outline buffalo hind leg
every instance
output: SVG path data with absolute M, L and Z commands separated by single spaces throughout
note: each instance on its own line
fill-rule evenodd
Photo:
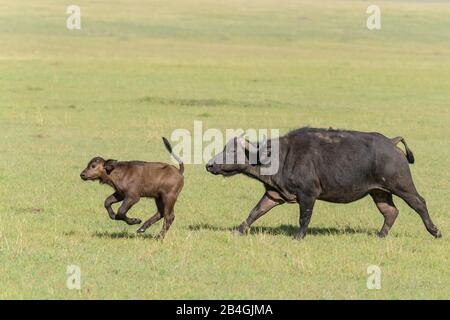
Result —
M 439 230 L 433 223 L 429 215 L 425 199 L 416 192 L 399 192 L 395 194 L 400 197 L 413 209 L 419 214 L 428 232 L 436 238 L 440 238 L 442 236 Z
M 310 222 L 316 198 L 306 196 L 304 195 L 300 195 L 299 197 L 300 213 L 300 217 L 299 221 L 300 225 L 300 229 L 298 233 L 296 234 L 295 239 L 300 240 L 304 238 L 306 234 L 308 226 Z
M 393 200 L 392 194 L 381 190 L 377 190 L 370 193 L 371 196 L 381 214 L 384 216 L 384 223 L 381 229 L 378 234 L 379 237 L 382 238 L 386 237 L 394 223 L 397 217 L 399 212 L 394 203 Z
M 164 212 L 164 205 L 161 199 L 160 198 L 156 198 L 155 201 L 157 207 L 157 211 L 151 218 L 144 222 L 144 223 L 137 231 L 137 233 L 141 233 L 145 232 L 147 228 L 148 228 L 155 223 L 162 219 Z
M 253 223 L 274 207 L 278 205 L 284 203 L 281 201 L 277 201 L 272 199 L 265 193 L 256 206 L 252 210 L 246 220 L 238 227 L 233 232 L 240 235 L 247 233 L 246 232 Z
M 162 200 L 164 205 L 164 209 L 163 214 L 164 221 L 163 226 L 160 232 L 157 237 L 157 239 L 162 240 L 163 240 L 166 234 L 169 229 L 175 218 L 174 210 L 174 206 L 177 199 L 177 195 L 175 194 L 168 194 L 170 195 L 163 196 Z

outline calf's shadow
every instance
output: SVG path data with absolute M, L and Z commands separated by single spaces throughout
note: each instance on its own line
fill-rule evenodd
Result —
M 111 232 L 107 231 L 99 232 L 98 231 L 93 233 L 94 238 L 95 237 L 101 238 L 118 239 L 132 239 L 136 238 L 151 239 L 156 239 L 156 236 L 155 236 L 151 234 L 139 234 L 132 232 L 125 231 L 115 232 Z

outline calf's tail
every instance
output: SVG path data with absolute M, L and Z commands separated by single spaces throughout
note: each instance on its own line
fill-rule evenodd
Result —
M 166 148 L 169 152 L 179 164 L 179 170 L 180 174 L 183 174 L 184 170 L 184 166 L 183 162 L 177 155 L 173 153 L 171 144 L 169 142 L 165 137 L 162 137 L 162 139 Z
M 406 157 L 409 163 L 412 164 L 416 161 L 415 160 L 414 155 L 411 149 L 410 150 L 404 138 L 402 137 L 397 137 L 390 140 L 396 145 L 400 142 L 402 142 L 405 148 L 406 153 Z

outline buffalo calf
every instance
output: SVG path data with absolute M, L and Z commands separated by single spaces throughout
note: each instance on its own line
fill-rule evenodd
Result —
M 100 157 L 96 157 L 89 161 L 88 165 L 80 174 L 81 179 L 85 180 L 97 180 L 102 184 L 106 184 L 112 187 L 116 191 L 106 199 L 104 205 L 111 219 L 125 221 L 128 225 L 140 224 L 142 220 L 135 218 L 130 218 L 126 216 L 129 209 L 143 197 L 154 198 L 156 203 L 157 211 L 150 219 L 144 222 L 137 232 L 142 234 L 149 227 L 164 217 L 164 223 L 161 231 L 158 236 L 159 239 L 163 239 L 174 220 L 174 206 L 178 196 L 182 189 L 184 182 L 183 172 L 184 170 L 184 165 L 180 158 L 172 152 L 172 148 L 167 139 L 163 137 L 163 141 L 166 148 L 179 163 L 179 169 L 174 166 L 165 163 L 155 162 L 105 160 Z M 118 202 L 122 203 L 116 215 L 111 205 Z

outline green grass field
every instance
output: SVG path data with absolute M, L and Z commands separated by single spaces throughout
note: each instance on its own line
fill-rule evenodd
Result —
M 183 299 L 450 299 L 450 202 L 450 19 L 450 3 L 422 1 L 377 1 L 382 13 L 382 30 L 369 31 L 366 27 L 368 1 L 229 0 L 225 1 L 135 1 L 75 1 L 81 8 L 81 30 L 66 30 L 66 4 L 48 0 L 0 2 L 0 299 L 22 299 Z M 430 215 L 444 236 L 436 241 L 426 231 L 418 215 L 397 198 L 400 214 L 388 238 L 382 240 L 374 236 L 384 221 L 369 197 L 347 206 L 318 202 L 307 237 L 301 243 L 292 239 L 298 227 L 298 206 L 288 205 L 277 207 L 256 223 L 247 237 L 233 236 L 229 230 L 244 220 L 263 192 L 262 184 L 239 175 L 228 179 L 207 174 L 203 165 L 188 165 L 185 174 L 185 186 L 175 209 L 177 218 L 163 243 L 153 239 L 161 227 L 161 222 L 149 229 L 145 236 L 135 236 L 136 227 L 109 220 L 102 202 L 112 192 L 107 186 L 82 182 L 78 175 L 90 158 L 97 155 L 124 160 L 171 161 L 160 139 L 178 128 L 193 129 L 193 120 L 202 121 L 204 128 L 279 128 L 281 134 L 305 125 L 381 132 L 390 137 L 403 135 L 418 159 L 411 169 L 419 191 L 427 199 Z M 66 288 L 67 265 L 80 265 L 82 276 L 81 291 Z M 368 265 L 378 265 L 382 271 L 382 289 L 369 291 L 366 286 Z M 128 214 L 147 220 L 155 211 L 154 201 L 142 200 Z

